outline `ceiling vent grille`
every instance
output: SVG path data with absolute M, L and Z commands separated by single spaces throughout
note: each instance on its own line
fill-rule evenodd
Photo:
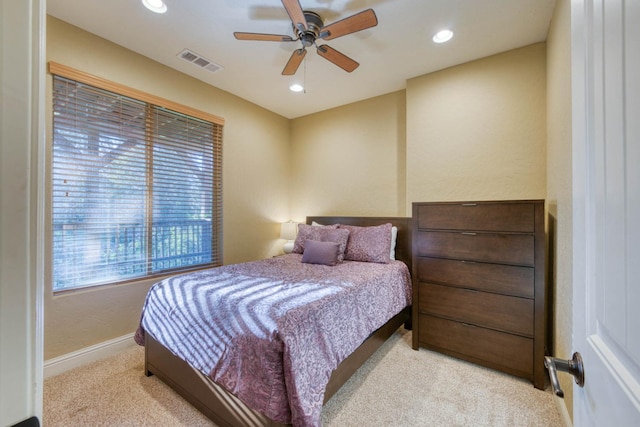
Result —
M 194 64 L 208 71 L 213 73 L 218 71 L 222 69 L 223 67 L 196 53 L 188 49 L 185 49 L 176 56 L 184 60 Z

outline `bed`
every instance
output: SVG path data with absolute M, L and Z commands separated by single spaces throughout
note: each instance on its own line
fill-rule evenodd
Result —
M 187 290 L 206 282 L 204 293 L 211 293 L 213 288 L 225 289 L 224 306 L 216 306 L 215 312 L 255 310 L 249 318 L 210 320 L 210 312 L 200 317 L 204 310 L 201 303 L 193 303 L 198 320 L 176 310 L 174 301 L 166 303 L 174 319 L 185 318 L 182 328 L 166 321 L 152 321 L 154 301 L 161 298 L 148 295 L 137 336 L 138 343 L 145 345 L 145 375 L 156 375 L 219 426 L 258 426 L 319 425 L 321 407 L 380 346 L 403 324 L 410 329 L 410 278 L 411 264 L 410 217 L 307 217 L 307 224 L 317 223 L 327 226 L 341 224 L 341 234 L 347 227 L 353 237 L 359 229 L 348 226 L 379 228 L 391 223 L 397 230 L 394 260 L 386 264 L 373 262 L 367 263 L 347 260 L 332 267 L 317 264 L 309 259 L 301 262 L 311 251 L 311 242 L 303 252 L 276 257 L 272 259 L 216 268 L 214 281 L 206 271 L 177 276 L 180 292 L 166 292 L 170 282 L 156 284 L 155 294 L 162 294 L 181 301 L 195 299 Z M 269 287 L 260 292 L 277 301 L 267 309 L 254 309 L 256 304 L 237 298 L 249 288 L 254 296 L 264 277 L 269 277 Z M 376 310 L 359 308 L 374 292 L 384 296 Z M 357 281 L 374 269 L 381 276 L 370 281 L 377 286 L 360 286 Z M 296 265 L 302 266 L 293 276 L 275 280 L 272 271 L 287 271 Z M 235 335 L 234 330 L 248 327 L 256 336 Z M 397 295 L 396 277 L 402 277 L 404 296 Z M 207 349 L 189 347 L 188 341 L 208 343 Z M 192 326 L 190 322 L 208 324 L 204 332 Z M 227 276 L 234 276 L 234 286 L 222 285 Z M 339 321 L 339 327 L 317 322 L 331 322 L 330 318 Z M 297 293 L 298 286 L 304 286 L 304 297 Z M 263 373 L 255 379 L 247 373 Z M 349 314 L 343 314 L 345 306 L 353 311 Z M 217 330 L 213 339 L 207 335 Z M 357 273 L 351 273 L 351 266 L 355 267 Z M 343 269 L 348 279 L 342 279 Z M 297 239 L 296 246 L 305 240 Z M 248 377 L 253 382 L 247 387 Z M 224 346 L 218 342 L 227 339 Z M 316 329 L 323 332 L 316 336 Z

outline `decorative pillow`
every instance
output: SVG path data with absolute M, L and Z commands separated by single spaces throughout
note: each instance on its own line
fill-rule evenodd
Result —
M 302 260 L 303 263 L 320 264 L 330 266 L 335 266 L 338 261 L 338 255 L 340 246 L 339 243 L 324 241 L 306 240 Z
M 377 226 L 364 227 L 345 225 L 340 225 L 340 229 L 345 229 L 349 230 L 349 238 L 347 244 L 344 259 L 349 260 L 365 262 L 389 263 L 390 259 L 391 238 L 392 226 L 391 222 Z
M 327 241 L 337 243 L 339 244 L 338 263 L 343 261 L 349 235 L 349 231 L 344 229 L 338 229 L 338 225 L 320 226 L 314 226 L 303 224 L 299 224 L 298 229 L 298 234 L 294 243 L 293 253 L 304 253 L 305 243 L 308 240 L 322 241 L 325 242 Z

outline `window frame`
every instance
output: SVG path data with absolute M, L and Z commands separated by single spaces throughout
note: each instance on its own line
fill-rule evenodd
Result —
M 172 111 L 182 115 L 212 123 L 214 136 L 212 141 L 214 154 L 211 222 L 212 232 L 211 250 L 213 262 L 206 264 L 202 264 L 148 274 L 142 276 L 113 281 L 59 289 L 53 289 L 53 262 L 54 258 L 53 243 L 53 158 L 51 153 L 47 165 L 48 171 L 49 191 L 47 212 L 48 224 L 48 268 L 54 294 L 70 292 L 91 288 L 108 286 L 143 281 L 176 273 L 203 269 L 221 265 L 223 257 L 222 252 L 222 152 L 224 119 L 220 117 L 122 85 L 52 61 L 48 63 L 49 73 L 75 82 L 107 91 L 145 103 L 148 108 L 155 107 Z M 51 131 L 49 139 L 53 150 L 53 115 L 51 115 Z

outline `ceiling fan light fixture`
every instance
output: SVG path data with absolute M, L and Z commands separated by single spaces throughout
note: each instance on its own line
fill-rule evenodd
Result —
M 156 13 L 164 13 L 167 11 L 167 7 L 163 0 L 142 0 L 143 5 L 148 9 Z
M 304 89 L 305 88 L 301 85 L 296 83 L 290 86 L 289 89 L 294 92 L 302 92 Z
M 453 32 L 450 30 L 446 29 L 438 32 L 433 36 L 432 40 L 436 43 L 444 43 L 448 41 L 453 37 Z

